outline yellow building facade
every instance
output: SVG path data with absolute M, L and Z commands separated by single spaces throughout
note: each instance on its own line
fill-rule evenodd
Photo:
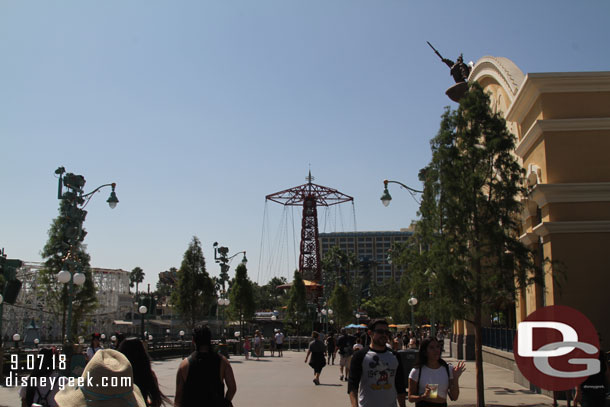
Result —
M 506 58 L 486 56 L 478 60 L 468 79 L 478 81 L 491 96 L 492 107 L 506 118 L 508 127 L 518 139 L 515 151 L 527 173 L 528 195 L 523 198 L 522 230 L 521 241 L 533 249 L 541 248 L 539 262 L 545 261 L 544 284 L 532 286 L 519 292 L 516 307 L 516 324 L 521 321 L 538 308 L 549 305 L 566 305 L 577 309 L 589 318 L 601 334 L 603 349 L 610 350 L 610 72 L 534 73 L 524 75 L 514 63 Z M 469 358 L 474 356 L 472 348 L 474 329 L 464 322 L 455 322 L 456 344 L 460 349 L 455 356 Z

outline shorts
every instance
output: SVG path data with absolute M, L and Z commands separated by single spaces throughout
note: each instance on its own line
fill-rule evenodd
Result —
M 278 351 L 283 349 L 283 343 L 280 343 L 276 344 L 276 347 Z
M 340 367 L 347 367 L 349 370 L 349 366 L 351 359 L 352 355 L 347 355 L 343 354 L 341 355 L 340 356 Z

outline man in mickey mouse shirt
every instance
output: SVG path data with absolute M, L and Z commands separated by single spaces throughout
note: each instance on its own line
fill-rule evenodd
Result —
M 355 353 L 352 358 L 348 386 L 348 391 L 352 407 L 395 407 L 398 399 L 399 407 L 406 407 L 406 387 L 404 375 L 400 360 L 394 352 L 386 346 L 389 333 L 387 320 L 377 319 L 369 323 L 368 332 L 371 340 L 370 346 Z

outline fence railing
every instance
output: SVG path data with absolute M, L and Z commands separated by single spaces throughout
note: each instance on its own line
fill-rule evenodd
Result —
M 511 352 L 513 351 L 513 344 L 514 338 L 516 334 L 516 330 L 510 328 L 482 327 L 482 345 L 506 351 Z

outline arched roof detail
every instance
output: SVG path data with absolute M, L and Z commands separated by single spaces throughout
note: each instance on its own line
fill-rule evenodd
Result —
M 503 88 L 510 99 L 509 106 L 513 102 L 518 91 L 524 80 L 525 76 L 521 70 L 510 60 L 504 57 L 484 56 L 478 60 L 469 76 L 469 80 L 473 80 L 480 81 L 485 78 L 491 78 Z

